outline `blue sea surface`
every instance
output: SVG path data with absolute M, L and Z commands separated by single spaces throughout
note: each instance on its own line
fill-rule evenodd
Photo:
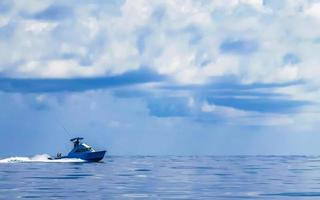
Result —
M 34 198 L 45 199 L 144 199 L 241 199 L 320 199 L 320 157 L 314 156 L 187 156 L 156 156 L 114 157 L 106 157 L 102 163 L 89 163 L 73 160 L 57 163 L 42 159 L 16 158 L 11 158 L 0 160 L 0 199 L 30 199 Z

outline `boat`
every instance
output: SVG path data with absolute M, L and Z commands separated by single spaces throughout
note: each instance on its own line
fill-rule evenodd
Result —
M 81 159 L 90 162 L 98 162 L 102 160 L 103 159 L 106 152 L 105 150 L 101 151 L 96 151 L 90 146 L 82 142 L 81 141 L 85 138 L 80 137 L 76 137 L 69 140 L 73 143 L 73 149 L 67 154 L 69 155 L 64 156 L 63 157 L 61 153 L 57 153 L 57 156 L 52 158 L 51 157 L 48 159 L 53 160 L 55 160 L 67 158 L 72 158 Z

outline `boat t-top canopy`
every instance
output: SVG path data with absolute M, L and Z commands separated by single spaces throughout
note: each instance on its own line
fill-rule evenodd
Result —
M 78 141 L 85 139 L 81 137 L 77 137 L 75 138 L 70 139 L 71 142 L 80 142 Z

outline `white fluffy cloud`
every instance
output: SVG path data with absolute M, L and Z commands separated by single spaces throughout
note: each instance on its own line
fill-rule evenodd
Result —
M 1 38 L 0 51 L 0 69 L 3 75 L 15 77 L 61 77 L 98 76 L 110 74 L 117 74 L 143 66 L 147 66 L 159 73 L 171 76 L 179 82 L 184 83 L 204 83 L 212 76 L 236 75 L 243 83 L 262 82 L 283 82 L 301 79 L 312 79 L 320 73 L 313 63 L 320 62 L 315 50 L 320 48 L 317 41 L 320 33 L 317 11 L 319 7 L 319 3 L 300 1 L 286 1 L 278 12 L 280 3 L 270 1 L 254 0 L 231 0 L 227 2 L 213 1 L 147 1 L 143 0 L 135 1 L 129 0 L 122 3 L 107 2 L 103 3 L 96 1 L 74 4 L 61 2 L 45 1 L 24 3 L 20 1 L 8 2 L 9 8 L 0 16 L 0 34 Z M 283 63 L 283 56 L 290 52 L 297 56 L 301 62 L 290 65 Z M 220 46 L 228 39 L 240 41 L 229 45 L 225 51 Z M 255 42 L 256 47 L 248 52 L 247 41 Z
M 320 84 L 319 80 L 320 73 L 318 52 L 320 48 L 319 1 L 288 1 L 256 0 L 201 1 L 182 0 L 149 1 L 145 0 L 72 2 L 46 0 L 39 2 L 8 1 L 1 4 L 0 25 L 0 74 L 9 77 L 57 78 L 91 77 L 118 74 L 143 67 L 147 67 L 156 72 L 170 77 L 179 84 L 204 84 L 214 77 L 234 77 L 243 84 L 260 83 L 283 83 L 302 80 L 309 85 L 308 89 L 303 87 L 298 90 L 279 90 L 275 92 L 291 95 L 293 99 L 317 101 L 318 93 L 310 92 L 310 84 L 314 88 Z

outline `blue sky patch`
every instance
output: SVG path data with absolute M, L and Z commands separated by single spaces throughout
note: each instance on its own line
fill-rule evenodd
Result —
M 220 46 L 220 50 L 222 53 L 241 54 L 250 54 L 256 52 L 258 49 L 258 44 L 256 41 L 252 40 L 234 39 L 227 39 L 223 41 Z
M 165 16 L 166 12 L 166 11 L 165 7 L 160 6 L 156 8 L 155 8 L 152 13 L 152 18 L 158 23 L 160 23 Z
M 10 24 L 0 27 L 0 39 L 7 40 L 11 39 L 13 36 L 14 33 L 15 35 L 15 25 L 13 24 Z
M 69 17 L 73 15 L 73 11 L 71 7 L 55 5 L 52 5 L 40 12 L 35 14 L 34 17 L 36 19 L 40 20 L 44 20 L 55 21 L 62 20 Z
M 9 12 L 12 7 L 11 2 L 9 1 L 4 0 L 0 2 L 0 13 L 5 13 Z
M 168 97 L 164 98 L 157 98 L 149 99 L 147 104 L 148 110 L 149 108 L 149 113 L 151 116 L 162 117 L 184 117 L 190 114 L 190 110 L 187 105 L 187 100 L 184 98 L 171 97 Z
M 283 63 L 286 64 L 293 65 L 297 64 L 301 62 L 300 58 L 295 54 L 293 53 L 288 53 L 284 55 L 283 58 Z

